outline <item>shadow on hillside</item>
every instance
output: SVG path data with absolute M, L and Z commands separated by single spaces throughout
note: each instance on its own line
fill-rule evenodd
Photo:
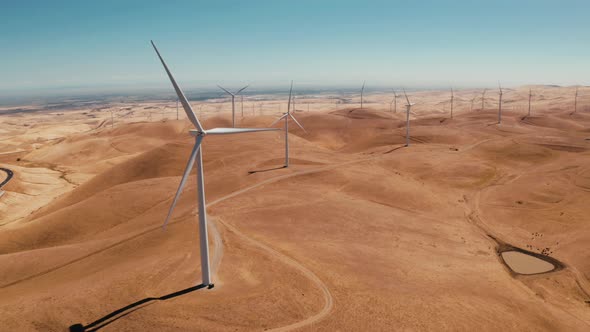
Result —
M 276 167 L 267 169 L 258 170 L 248 171 L 249 174 L 253 174 L 262 172 L 266 172 L 286 168 L 286 166 L 278 166 L 280 167 Z
M 96 331 L 129 314 L 135 311 L 152 304 L 156 301 L 162 301 L 177 297 L 206 287 L 208 286 L 201 284 L 196 286 L 190 287 L 182 290 L 158 297 L 149 297 L 130 304 L 114 311 L 85 326 L 79 323 L 69 326 L 69 332 L 87 332 Z M 211 284 L 208 288 L 212 288 Z

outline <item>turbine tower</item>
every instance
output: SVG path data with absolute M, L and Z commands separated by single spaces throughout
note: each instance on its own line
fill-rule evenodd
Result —
M 531 100 L 533 97 L 533 93 L 530 87 L 529 90 L 529 115 L 527 116 L 531 116 Z
M 482 93 L 482 104 L 481 108 L 482 112 L 484 110 L 485 102 L 485 96 L 487 89 L 484 89 Z
M 406 108 L 406 147 L 409 147 L 410 143 L 410 121 L 409 119 L 411 111 L 411 107 L 416 104 L 415 103 L 411 103 L 409 99 L 405 90 L 404 88 L 404 94 L 407 101 Z
M 364 80 L 361 88 L 361 102 L 360 109 L 363 109 L 363 97 L 365 85 L 365 81 Z
M 231 96 L 232 104 L 232 127 L 235 128 L 235 96 L 240 94 L 240 92 L 241 92 L 249 86 L 250 85 L 247 85 L 242 88 L 238 90 L 234 93 L 232 93 L 219 85 L 217 86 Z
M 394 96 L 394 97 L 390 103 L 390 113 L 392 110 L 392 103 L 394 106 L 394 111 L 392 112 L 396 113 L 397 109 L 397 95 L 394 89 L 392 89 Z
M 292 95 L 293 81 L 291 81 L 291 85 L 289 94 L 289 98 L 287 112 L 285 113 L 278 119 L 269 126 L 271 127 L 278 123 L 279 121 L 284 119 L 285 143 L 285 168 L 289 168 L 289 143 L 288 139 L 289 129 L 289 118 L 291 118 L 306 134 L 307 132 L 303 127 L 290 112 L 291 97 Z
M 220 135 L 245 133 L 277 130 L 270 128 L 217 128 L 206 130 L 202 127 L 186 97 L 178 85 L 169 69 L 152 40 L 151 43 L 161 62 L 189 119 L 196 128 L 189 131 L 191 135 L 195 137 L 195 142 L 182 178 L 163 226 L 164 230 L 168 223 L 182 191 L 184 187 L 195 162 L 197 163 L 198 212 L 199 218 L 200 251 L 201 257 L 202 284 L 212 289 L 213 285 L 210 274 L 207 226 L 206 206 L 204 184 L 202 154 L 201 144 L 204 138 L 208 135 Z
M 501 122 L 502 110 L 502 101 L 503 91 L 501 86 L 499 82 L 499 99 L 498 116 L 498 124 L 502 123 Z
M 475 96 L 471 99 L 471 103 L 470 112 L 474 110 L 473 109 L 474 102 L 476 98 L 476 96 Z
M 455 99 L 455 92 L 453 91 L 453 87 L 451 87 L 451 120 L 453 117 L 453 99 Z
M 578 92 L 578 88 L 577 86 L 575 91 L 574 106 L 574 112 L 572 114 L 577 112 L 577 104 Z

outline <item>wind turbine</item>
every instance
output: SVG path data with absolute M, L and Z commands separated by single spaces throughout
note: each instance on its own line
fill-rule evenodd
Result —
M 397 109 L 397 95 L 394 89 L 392 89 L 394 96 L 394 97 L 390 103 L 390 113 L 392 109 L 392 103 L 394 106 L 394 111 L 392 112 L 396 113 Z
M 499 99 L 498 116 L 498 124 L 502 123 L 501 122 L 502 110 L 502 101 L 503 91 L 501 86 L 499 82 Z
M 291 81 L 291 85 L 289 95 L 289 100 L 288 105 L 287 112 L 285 113 L 278 119 L 269 126 L 271 127 L 275 125 L 275 124 L 284 119 L 285 142 L 285 168 L 289 167 L 289 143 L 288 139 L 289 127 L 289 118 L 291 118 L 306 134 L 307 132 L 303 127 L 290 112 L 291 97 L 292 95 L 293 81 Z
M 475 96 L 471 99 L 471 103 L 470 112 L 474 110 L 473 109 L 474 102 L 476 98 L 476 96 Z
M 455 92 L 453 91 L 453 87 L 451 87 L 451 120 L 453 117 L 453 99 L 455 99 Z
M 576 113 L 577 109 L 577 104 L 578 92 L 578 88 L 577 86 L 575 92 L 574 107 L 574 112 L 572 114 Z
M 484 110 L 485 102 L 485 96 L 487 89 L 484 89 L 482 93 L 482 104 L 481 108 L 482 112 Z
M 533 97 L 533 93 L 530 87 L 529 90 L 529 115 L 527 116 L 531 116 L 531 100 Z
M 217 128 L 206 130 L 202 127 L 186 97 L 176 82 L 173 76 L 152 40 L 151 43 L 167 74 L 190 121 L 196 128 L 189 131 L 190 134 L 195 137 L 195 142 L 182 178 L 163 226 L 164 230 L 168 223 L 182 191 L 196 160 L 197 166 L 198 209 L 199 221 L 200 246 L 202 279 L 202 284 L 211 288 L 213 287 L 210 274 L 207 225 L 206 206 L 204 184 L 202 154 L 201 144 L 204 138 L 209 135 L 221 135 L 246 133 L 277 130 L 272 128 Z
M 237 95 L 249 86 L 248 84 L 234 93 L 232 93 L 219 85 L 217 86 L 228 94 L 231 95 L 232 105 L 232 127 L 235 128 L 235 96 Z
M 363 109 L 363 95 L 365 86 L 365 82 L 364 80 L 362 85 L 361 92 L 361 102 L 360 109 Z
M 406 147 L 409 147 L 410 143 L 410 122 L 409 118 L 411 111 L 411 107 L 416 104 L 415 103 L 411 103 L 409 99 L 405 90 L 404 88 L 404 94 L 407 101 L 406 108 Z

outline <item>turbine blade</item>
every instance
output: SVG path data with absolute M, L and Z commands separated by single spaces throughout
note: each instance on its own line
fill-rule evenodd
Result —
M 188 118 L 199 131 L 204 131 L 190 104 L 189 103 L 183 92 L 178 85 L 164 60 L 160 54 L 156 46 L 152 40 L 151 43 L 168 75 L 171 82 L 182 105 Z
M 288 108 L 287 112 L 289 115 L 290 111 L 290 106 L 292 93 L 293 81 L 291 81 L 290 91 L 289 93 Z
M 404 88 L 403 90 L 404 94 L 407 101 L 408 105 L 412 105 L 410 102 L 406 92 Z
M 233 96 L 235 95 L 224 88 L 218 85 L 217 86 L 228 94 L 229 94 Z
M 307 133 L 307 132 L 303 126 L 298 122 L 292 114 L 289 114 L 289 115 L 294 122 L 306 133 Z
M 245 86 L 237 91 L 235 94 L 236 95 L 237 95 L 244 90 L 250 86 L 248 85 Z
M 280 130 L 277 128 L 215 128 L 206 131 L 206 134 L 211 135 L 216 135 L 237 134 L 254 132 L 271 131 L 275 131 Z
M 186 167 L 182 178 L 176 193 L 169 211 L 165 221 L 162 227 L 165 229 L 167 225 L 175 207 L 187 180 L 194 165 L 195 159 L 203 138 L 202 136 L 198 136 L 195 144 L 191 153 Z
M 286 113 L 272 123 L 269 127 L 272 127 L 287 116 L 289 114 L 287 113 Z

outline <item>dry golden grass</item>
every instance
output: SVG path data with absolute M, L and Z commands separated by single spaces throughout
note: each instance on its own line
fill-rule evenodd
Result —
M 195 177 L 191 177 L 167 232 L 160 229 L 192 145 L 187 120 L 144 121 L 154 102 L 133 106 L 134 118 L 121 118 L 112 129 L 108 110 L 96 111 L 96 118 L 82 114 L 85 110 L 66 112 L 58 120 L 44 112 L 5 117 L 0 136 L 6 144 L 0 151 L 0 166 L 15 170 L 15 177 L 5 188 L 7 194 L 0 199 L 0 329 L 19 331 L 63 331 L 76 324 L 108 331 L 138 330 L 177 331 L 291 330 L 349 331 L 386 330 L 586 331 L 590 329 L 590 263 L 588 215 L 590 195 L 590 114 L 582 112 L 573 115 L 565 102 L 572 89 L 540 88 L 532 117 L 528 117 L 520 99 L 528 87 L 506 91 L 503 124 L 497 125 L 492 96 L 485 110 L 469 111 L 471 98 L 478 91 L 459 91 L 453 120 L 444 111 L 447 92 L 413 92 L 418 117 L 412 117 L 412 146 L 404 148 L 404 115 L 389 113 L 390 95 L 368 95 L 366 109 L 335 105 L 326 100 L 316 100 L 310 112 L 297 112 L 297 117 L 310 133 L 293 128 L 291 139 L 291 168 L 282 170 L 283 140 L 280 131 L 247 136 L 208 137 L 203 146 L 208 208 L 212 231 L 210 237 L 216 287 L 168 297 L 164 296 L 200 283 Z M 496 249 L 505 243 L 534 252 L 545 251 L 566 266 L 557 272 L 527 276 L 514 275 L 502 263 Z M 275 119 L 269 105 L 268 112 L 240 119 L 243 126 L 266 126 Z M 203 115 L 205 128 L 230 124 L 228 117 L 218 116 L 212 105 Z

